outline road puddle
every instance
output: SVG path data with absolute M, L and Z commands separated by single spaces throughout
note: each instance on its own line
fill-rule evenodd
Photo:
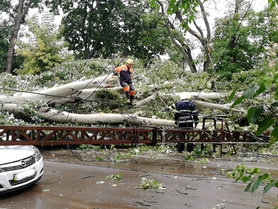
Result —
M 45 162 L 43 178 L 36 185 L 14 193 L 0 197 L 1 204 L 1 208 L 10 209 L 26 208 L 61 209 L 91 209 L 95 208 L 104 209 L 136 209 L 140 208 L 145 209 L 158 209 L 203 208 L 210 209 L 219 207 L 233 209 L 253 209 L 258 207 L 268 209 L 272 209 L 278 204 L 277 199 L 277 190 L 270 190 L 267 194 L 263 194 L 261 189 L 255 193 L 244 192 L 245 184 L 237 183 L 225 176 L 225 171 L 231 171 L 238 164 L 242 163 L 242 161 L 229 160 L 225 159 L 212 159 L 196 161 L 187 161 L 182 158 L 157 158 L 146 156 L 135 156 L 123 162 L 98 161 L 90 156 L 83 158 L 70 150 L 56 152 L 52 151 L 42 152 Z M 263 162 L 244 162 L 251 167 L 260 167 L 261 170 L 269 173 L 274 177 L 278 179 L 278 171 L 277 166 L 278 164 L 275 159 L 273 161 Z M 162 189 L 154 190 L 145 190 L 137 188 L 143 178 L 153 179 L 165 186 Z M 112 174 L 121 174 L 123 178 L 117 181 L 106 179 Z

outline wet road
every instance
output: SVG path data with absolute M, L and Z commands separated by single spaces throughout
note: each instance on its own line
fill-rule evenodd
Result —
M 206 165 L 206 168 L 201 164 L 163 160 L 145 159 L 135 159 L 128 163 L 115 163 L 81 162 L 74 157 L 54 158 L 45 153 L 45 169 L 43 177 L 37 184 L 22 191 L 0 197 L 0 209 L 7 209 L 96 209 L 127 209 L 132 208 L 155 209 L 180 209 L 184 208 L 205 209 L 219 208 L 238 209 L 254 209 L 258 207 L 261 209 L 272 209 L 278 205 L 277 199 L 277 190 L 274 189 L 263 195 L 260 189 L 255 193 L 251 193 L 243 192 L 246 185 L 238 183 L 233 183 L 233 180 L 225 178 L 219 170 L 218 165 Z M 154 180 L 164 185 L 164 188 L 156 190 L 145 190 L 136 188 L 141 182 L 142 177 Z M 121 174 L 123 179 L 117 180 L 107 180 L 106 177 L 112 174 Z

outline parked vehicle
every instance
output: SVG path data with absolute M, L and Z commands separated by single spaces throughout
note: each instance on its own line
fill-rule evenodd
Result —
M 35 183 L 41 179 L 43 172 L 43 158 L 38 148 L 34 146 L 17 146 L 0 146 L 0 194 L 9 192 L 29 186 Z

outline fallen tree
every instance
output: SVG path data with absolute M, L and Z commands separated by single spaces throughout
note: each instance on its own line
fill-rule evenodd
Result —
M 134 124 L 145 126 L 175 126 L 173 121 L 171 120 L 159 119 L 140 117 L 141 112 L 133 114 L 124 114 L 106 113 L 84 114 L 79 114 L 71 113 L 64 111 L 56 110 L 46 107 L 34 112 L 37 115 L 44 119 L 56 122 L 63 123 L 68 123 L 91 124 L 122 124 L 126 123 L 136 125 Z M 15 114 L 20 114 L 26 117 L 30 115 L 25 110 L 25 109 L 15 104 L 6 104 L 2 106 L 2 110 L 8 111 Z
M 71 103 L 84 102 L 90 102 L 96 100 L 96 92 L 103 90 L 107 90 L 115 92 L 123 97 L 124 95 L 122 88 L 118 85 L 116 80 L 110 74 L 91 79 L 79 80 L 67 84 L 32 92 L 21 92 L 10 95 L 0 95 L 0 100 L 3 103 L 2 110 L 7 111 L 16 115 L 21 115 L 29 118 L 31 113 L 45 120 L 60 123 L 96 124 L 129 124 L 147 126 L 175 126 L 173 120 L 154 118 L 142 117 L 142 111 L 133 114 L 117 113 L 93 113 L 81 114 L 64 111 L 63 109 L 57 110 L 48 105 L 52 103 L 56 103 L 61 104 L 69 102 Z M 194 101 L 198 108 L 209 108 L 213 109 L 246 113 L 243 109 L 230 108 L 232 104 L 214 104 L 205 100 L 222 99 L 228 96 L 224 93 L 207 92 L 181 92 L 170 95 L 156 91 L 147 97 L 136 101 L 136 107 L 143 107 L 153 101 L 166 99 L 170 97 L 178 97 L 179 99 L 189 97 L 193 97 Z M 36 102 L 40 102 L 46 104 L 37 109 L 32 109 L 26 108 L 26 104 Z M 165 103 L 165 106 L 170 105 Z

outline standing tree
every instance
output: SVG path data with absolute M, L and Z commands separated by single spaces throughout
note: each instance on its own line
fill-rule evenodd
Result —
M 237 72 L 251 70 L 256 66 L 261 64 L 264 58 L 266 58 L 270 45 L 269 27 L 267 10 L 265 10 L 258 12 L 253 11 L 245 1 L 237 0 L 234 5 L 233 13 L 216 21 L 216 26 L 215 35 L 213 42 L 212 50 L 214 59 L 216 64 L 215 71 L 223 77 L 227 79 L 231 79 L 232 75 Z
M 1 47 L 0 56 L 0 72 L 4 72 L 6 68 L 7 54 L 8 49 L 9 45 L 8 37 L 9 35 L 10 27 L 8 23 L 8 21 L 2 21 L 0 27 L 0 49 Z
M 134 0 L 126 2 L 122 0 L 113 0 L 106 1 L 102 0 L 86 2 L 78 0 L 67 2 L 50 0 L 46 3 L 54 9 L 51 11 L 57 11 L 57 4 L 61 7 L 65 15 L 62 21 L 64 28 L 63 35 L 66 41 L 70 44 L 69 49 L 74 51 L 77 58 L 86 59 L 101 57 L 106 58 L 110 57 L 116 54 L 120 54 L 123 56 L 133 56 L 147 61 L 151 58 L 158 54 L 163 54 L 169 42 L 168 38 L 159 14 L 153 13 L 146 2 L 142 1 Z
M 83 59 L 89 59 L 93 57 L 108 57 L 115 52 L 115 46 L 112 44 L 117 41 L 119 42 L 123 41 L 121 35 L 121 13 L 124 17 L 129 12 L 125 10 L 125 7 L 120 0 L 114 1 L 91 1 L 81 2 L 77 0 L 74 2 L 78 4 L 71 4 L 61 5 L 63 10 L 66 15 L 62 21 L 64 28 L 63 34 L 66 41 L 70 44 L 69 49 L 74 51 L 77 57 Z
M 67 45 L 60 37 L 59 30 L 56 29 L 54 25 L 49 22 L 45 21 L 41 23 L 36 22 L 36 18 L 34 17 L 27 21 L 27 25 L 29 26 L 30 34 L 26 31 L 25 37 L 32 37 L 30 42 L 23 41 L 18 43 L 18 48 L 16 52 L 25 58 L 23 64 L 23 68 L 20 68 L 18 71 L 19 74 L 36 74 L 53 69 L 57 64 L 60 64 L 65 61 L 69 60 L 71 56 L 67 52 Z
M 9 35 L 11 30 L 8 19 L 2 18 L 0 20 L 1 21 L 0 28 L 0 45 L 1 49 L 0 56 L 0 72 L 4 72 L 6 68 L 7 60 L 7 55 L 9 44 Z M 0 8 L 0 15 L 3 17 L 7 10 L 8 11 L 9 11 L 11 7 L 11 2 L 9 1 L 1 1 Z
M 202 53 L 202 60 L 203 66 L 202 71 L 206 72 L 209 71 L 209 67 L 211 62 L 211 53 L 209 45 L 211 41 L 211 31 L 206 12 L 202 1 L 198 0 L 190 1 L 183 1 L 185 2 L 177 1 L 167 1 L 167 5 L 161 1 L 156 1 L 160 6 L 161 11 L 166 17 L 165 21 L 165 25 L 167 29 L 169 35 L 178 52 L 180 55 L 181 59 L 185 60 L 189 68 L 192 73 L 197 73 L 197 65 L 199 61 L 193 57 L 193 45 L 192 38 L 196 40 L 200 45 Z M 197 12 L 197 8 L 199 8 L 205 28 L 202 28 L 195 20 L 195 15 Z M 176 56 L 176 53 L 170 53 L 169 52 L 170 56 Z M 191 39 L 187 37 L 191 35 Z M 168 8 L 167 11 L 163 8 Z M 175 19 L 172 18 L 175 17 Z
M 39 6 L 40 0 L 19 0 L 17 5 L 16 5 L 14 9 L 8 10 L 10 11 L 9 14 L 14 21 L 13 28 L 9 40 L 9 46 L 8 50 L 7 59 L 6 73 L 12 73 L 12 68 L 14 56 L 14 50 L 16 42 L 20 28 L 21 24 L 22 24 L 25 22 L 25 18 L 30 8 L 34 8 Z M 7 0 L 4 0 L 4 4 L 6 1 Z

